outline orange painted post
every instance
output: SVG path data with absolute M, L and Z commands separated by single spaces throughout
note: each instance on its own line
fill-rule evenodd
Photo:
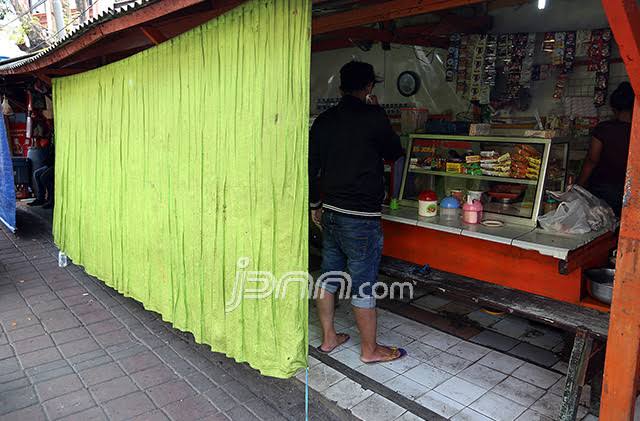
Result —
M 633 414 L 636 397 L 640 350 L 640 279 L 639 275 L 640 263 L 640 219 L 636 219 L 640 211 L 640 190 L 638 186 L 640 179 L 640 99 L 636 98 L 629 155 L 625 204 L 622 215 L 622 224 L 618 246 L 618 254 L 606 357 L 600 416 L 601 421 L 618 421 L 633 420 Z
M 633 420 L 637 388 L 640 356 L 640 278 L 637 273 L 640 268 L 640 96 L 640 17 L 640 10 L 636 0 L 601 0 L 636 95 L 632 127 L 620 236 L 618 250 L 618 258 L 611 313 L 600 416 L 603 421 L 618 421 Z

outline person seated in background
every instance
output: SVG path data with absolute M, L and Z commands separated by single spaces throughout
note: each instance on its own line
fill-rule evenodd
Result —
M 36 198 L 33 202 L 29 203 L 29 206 L 41 206 L 45 209 L 49 209 L 53 208 L 54 202 L 54 167 L 55 159 L 53 146 L 50 151 L 47 157 L 43 162 L 43 166 L 34 171 L 33 175 L 37 186 Z
M 586 188 L 593 194 L 608 203 L 619 217 L 621 213 L 631 132 L 631 122 L 635 96 L 631 85 L 627 82 L 622 82 L 611 95 L 610 104 L 614 114 L 614 119 L 599 123 L 592 132 L 592 139 L 588 154 L 577 183 Z

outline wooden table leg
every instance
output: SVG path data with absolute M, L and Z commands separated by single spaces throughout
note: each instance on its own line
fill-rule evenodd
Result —
M 587 331 L 579 329 L 576 334 L 567 372 L 567 378 L 562 403 L 559 420 L 564 421 L 571 421 L 575 420 L 579 404 L 580 397 L 585 380 L 588 363 L 593 343 L 593 339 Z

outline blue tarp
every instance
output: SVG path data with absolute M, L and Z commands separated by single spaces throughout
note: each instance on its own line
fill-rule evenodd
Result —
M 0 221 L 6 225 L 12 232 L 15 232 L 16 220 L 16 197 L 12 159 L 7 138 L 7 131 L 5 126 L 4 117 L 0 115 Z

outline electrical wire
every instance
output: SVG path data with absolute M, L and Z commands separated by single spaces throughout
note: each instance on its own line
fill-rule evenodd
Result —
M 45 44 L 51 45 L 52 39 L 55 43 L 55 38 L 63 31 L 70 26 L 76 21 L 80 18 L 80 16 L 87 12 L 91 8 L 95 6 L 100 0 L 95 0 L 81 12 L 72 20 L 66 25 L 51 36 L 45 40 L 33 47 L 34 50 Z
M 31 6 L 28 10 L 17 16 L 12 20 L 6 24 L 1 27 L 0 26 L 0 31 L 3 30 L 16 21 L 17 21 L 28 14 L 30 14 L 32 11 L 46 2 L 46 0 L 41 0 L 36 4 Z

